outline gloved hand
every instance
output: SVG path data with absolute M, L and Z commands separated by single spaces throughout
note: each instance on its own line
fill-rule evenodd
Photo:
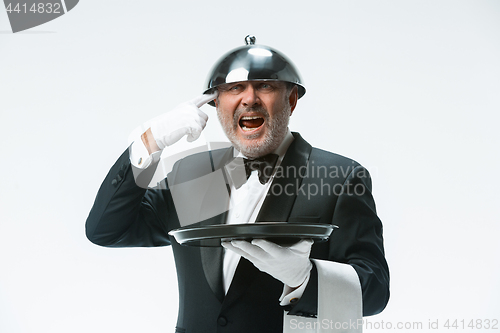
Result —
M 169 146 L 178 141 L 186 134 L 189 143 L 198 139 L 208 120 L 208 116 L 203 112 L 199 108 L 206 103 L 216 98 L 218 93 L 216 90 L 214 93 L 206 95 L 204 94 L 199 96 L 188 102 L 183 103 L 179 105 L 171 111 L 164 114 L 151 123 L 151 132 L 159 148 L 163 149 L 167 146 Z
M 255 267 L 262 271 L 267 273 L 290 287 L 294 288 L 300 286 L 305 280 L 312 268 L 312 264 L 309 257 L 313 241 L 309 239 L 304 239 L 297 243 L 289 247 L 283 247 L 263 239 L 254 239 L 251 243 L 241 240 L 234 240 L 230 242 L 222 242 L 222 246 L 240 255 L 253 263 Z

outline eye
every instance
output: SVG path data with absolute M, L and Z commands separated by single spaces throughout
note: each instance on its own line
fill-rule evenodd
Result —
M 242 89 L 241 85 L 234 85 L 232 86 L 231 86 L 227 89 L 230 91 L 240 91 Z
M 262 90 L 268 91 L 273 89 L 274 88 L 271 84 L 265 82 L 261 83 L 258 87 L 261 91 Z

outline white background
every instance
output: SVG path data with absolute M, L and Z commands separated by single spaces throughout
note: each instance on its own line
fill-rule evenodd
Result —
M 391 300 L 381 315 L 366 318 L 373 323 L 422 322 L 425 332 L 429 322 L 438 320 L 442 331 L 445 320 L 500 319 L 499 282 L 499 139 L 498 128 L 500 105 L 500 1 L 196 1 L 112 1 L 82 0 L 73 10 L 58 19 L 22 33 L 11 34 L 6 11 L 0 8 L 0 157 L 0 333 L 38 332 L 173 332 L 177 313 L 176 273 L 170 248 L 138 249 L 108 249 L 91 244 L 84 235 L 84 225 L 96 193 L 109 168 L 126 147 L 129 133 L 139 124 L 202 92 L 206 75 L 213 64 L 223 53 L 243 44 L 245 34 L 256 34 L 258 42 L 278 49 L 290 57 L 302 73 L 308 91 L 292 116 L 291 129 L 300 132 L 312 145 L 352 157 L 370 169 L 373 176 L 375 197 L 384 228 L 386 254 L 391 272 Z M 210 116 L 208 134 L 216 136 L 218 130 L 214 109 L 208 106 L 202 107 Z M 468 328 L 449 331 L 478 332 Z

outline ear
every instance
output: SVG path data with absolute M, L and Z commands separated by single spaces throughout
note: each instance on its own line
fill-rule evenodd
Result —
M 296 85 L 292 88 L 292 89 L 288 98 L 289 98 L 289 103 L 291 108 L 291 112 L 290 116 L 292 114 L 296 106 L 298 98 L 298 89 Z
M 216 109 L 218 106 L 218 97 L 213 100 L 215 104 Z

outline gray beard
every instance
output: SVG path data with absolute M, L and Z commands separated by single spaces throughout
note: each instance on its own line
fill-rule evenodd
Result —
M 277 113 L 275 117 L 271 119 L 267 111 L 263 107 L 249 108 L 241 108 L 236 110 L 232 119 L 221 114 L 221 112 L 217 112 L 219 120 L 226 135 L 235 148 L 248 158 L 255 158 L 267 155 L 277 149 L 285 137 L 289 123 L 291 108 L 288 103 L 281 112 Z M 239 125 L 238 121 L 241 114 L 251 111 L 255 111 L 260 113 L 264 119 L 264 126 L 266 126 L 267 130 L 262 144 L 253 143 L 247 144 L 243 144 L 236 135 Z

